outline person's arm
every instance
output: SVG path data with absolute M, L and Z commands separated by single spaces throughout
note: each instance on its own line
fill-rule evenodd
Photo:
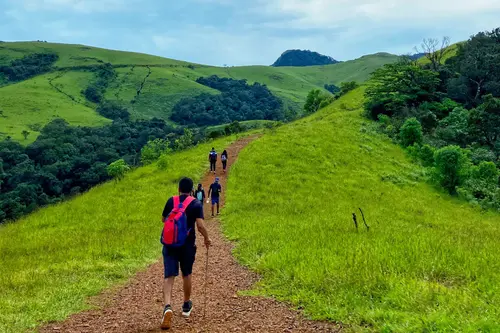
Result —
M 202 199 L 204 200 L 206 197 L 205 191 L 203 188 L 202 193 Z
M 199 232 L 203 235 L 204 239 L 204 243 L 207 248 L 211 245 L 211 241 L 209 237 L 208 232 L 204 224 L 204 220 L 201 218 L 197 218 L 196 221 L 197 228 Z
M 212 190 L 212 186 L 210 186 L 208 194 L 209 197 L 210 195 Z

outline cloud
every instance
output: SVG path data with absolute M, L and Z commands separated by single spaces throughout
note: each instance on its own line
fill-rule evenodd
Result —
M 166 50 L 170 48 L 171 46 L 177 42 L 177 39 L 175 38 L 164 35 L 154 35 L 152 38 L 153 42 L 159 50 Z
M 133 4 L 137 0 L 14 0 L 16 5 L 21 5 L 26 11 L 37 11 L 41 10 L 50 11 L 65 11 L 70 10 L 76 12 L 83 13 L 104 12 L 115 11 L 124 9 Z
M 402 23 L 408 25 L 423 24 L 440 19 L 475 15 L 500 10 L 500 0 L 422 0 L 416 1 L 374 0 L 258 0 L 265 13 L 270 16 L 288 16 L 293 22 L 302 24 L 308 27 L 318 27 L 329 28 L 355 21 L 355 22 Z

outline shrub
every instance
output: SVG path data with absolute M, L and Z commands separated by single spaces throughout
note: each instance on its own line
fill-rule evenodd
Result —
M 121 159 L 112 163 L 107 167 L 107 171 L 108 175 L 118 180 L 122 179 L 126 173 L 130 170 L 130 168 L 123 159 Z
M 158 159 L 162 154 L 167 154 L 171 151 L 169 140 L 159 139 L 148 141 L 148 142 L 141 150 L 141 162 L 146 165 L 152 163 Z
M 437 150 L 434 156 L 435 162 L 435 175 L 440 184 L 451 193 L 456 193 L 456 188 L 462 184 L 466 178 L 468 170 L 468 161 L 466 156 L 460 147 L 456 146 L 447 146 L 438 150 Z
M 405 147 L 415 144 L 421 144 L 423 139 L 423 134 L 422 127 L 420 123 L 417 119 L 413 117 L 406 120 L 400 130 L 400 136 L 402 143 Z

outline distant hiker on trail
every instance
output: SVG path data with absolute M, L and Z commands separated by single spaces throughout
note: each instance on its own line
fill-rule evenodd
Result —
M 214 148 L 213 147 L 209 154 L 210 169 L 211 173 L 213 171 L 214 175 L 216 172 L 216 167 L 217 157 L 217 153 Z
M 211 197 L 211 202 L 212 206 L 211 208 L 212 218 L 214 215 L 214 206 L 216 203 L 217 207 L 217 215 L 219 215 L 219 209 L 220 193 L 222 192 L 222 188 L 220 184 L 219 183 L 219 179 L 217 176 L 214 183 L 210 185 L 208 196 Z
M 163 287 L 165 304 L 161 326 L 162 329 L 170 329 L 173 313 L 171 305 L 172 293 L 175 278 L 179 273 L 179 264 L 182 273 L 183 279 L 184 303 L 182 307 L 182 316 L 188 319 L 194 306 L 190 300 L 192 285 L 192 270 L 195 259 L 196 251 L 195 239 L 196 235 L 194 228 L 196 224 L 198 230 L 204 237 L 205 246 L 208 248 L 211 243 L 207 230 L 204 225 L 203 205 L 196 199 L 189 195 L 193 188 L 193 181 L 188 178 L 183 178 L 179 183 L 179 196 L 175 196 L 168 199 L 162 214 L 162 220 L 164 223 L 164 227 L 161 238 L 161 242 L 163 246 L 164 276 L 164 283 Z
M 202 186 L 202 184 L 198 184 L 197 190 L 195 191 L 193 196 L 196 198 L 203 204 L 204 201 L 206 197 L 205 192 L 205 191 Z
M 225 149 L 221 155 L 221 158 L 223 169 L 224 174 L 226 171 L 228 156 L 227 152 Z

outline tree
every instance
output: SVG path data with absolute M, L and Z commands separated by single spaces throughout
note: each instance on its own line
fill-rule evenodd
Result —
M 120 159 L 110 164 L 107 168 L 107 172 L 109 176 L 114 178 L 116 180 L 121 180 L 130 169 L 130 168 L 123 159 Z
M 342 82 L 340 85 L 340 95 L 343 95 L 359 87 L 359 84 L 355 81 L 351 81 L 347 82 Z
M 467 158 L 459 146 L 447 146 L 436 151 L 434 158 L 435 160 L 435 166 L 436 176 L 440 184 L 452 194 L 456 192 L 456 188 L 462 184 L 466 178 L 468 170 L 468 162 Z
M 332 102 L 333 100 L 332 96 L 322 92 L 318 89 L 314 89 L 309 92 L 309 93 L 307 97 L 306 102 L 304 106 L 304 113 L 307 115 L 314 113 L 320 109 L 321 108 L 326 106 Z
M 171 151 L 170 147 L 170 143 L 168 140 L 160 139 L 156 139 L 154 140 L 150 140 L 141 150 L 141 162 L 146 165 L 152 163 L 158 159 L 162 154 L 167 154 Z
M 403 144 L 406 147 L 410 146 L 416 143 L 420 145 L 423 139 L 423 134 L 422 127 L 420 123 L 417 119 L 413 117 L 406 120 L 400 130 L 400 137 Z
M 437 99 L 436 93 L 439 82 L 438 73 L 420 68 L 407 60 L 403 59 L 395 64 L 388 64 L 377 70 L 373 73 L 365 93 L 366 99 L 365 107 L 369 114 L 373 119 L 377 119 L 379 114 L 385 114 L 389 116 L 397 115 L 407 108 L 416 108 L 423 102 L 433 101 Z
M 450 66 L 452 70 L 459 73 L 459 77 L 451 80 L 448 84 L 448 91 L 453 93 L 455 98 L 458 98 L 472 106 L 480 104 L 482 95 L 493 94 L 493 96 L 500 97 L 500 69 L 498 65 L 500 62 L 500 27 L 490 32 L 481 32 L 471 38 L 466 42 L 458 45 L 457 55 L 450 59 Z
M 471 117 L 474 124 L 480 132 L 486 143 L 492 148 L 494 147 L 498 140 L 500 140 L 500 98 L 495 98 L 491 95 L 484 96 L 484 103 L 482 104 L 473 112 Z
M 193 133 L 190 129 L 186 128 L 185 127 L 183 135 L 178 138 L 175 142 L 174 144 L 175 150 L 183 150 L 189 148 L 193 145 Z
M 450 45 L 450 38 L 445 36 L 440 42 L 438 39 L 432 38 L 424 39 L 420 47 L 415 47 L 416 53 L 423 53 L 430 62 L 430 66 L 432 70 L 437 72 L 444 62 L 444 57 L 451 52 Z
M 22 134 L 25 140 L 26 140 L 30 133 L 29 131 L 25 130 L 23 130 L 21 134 Z

